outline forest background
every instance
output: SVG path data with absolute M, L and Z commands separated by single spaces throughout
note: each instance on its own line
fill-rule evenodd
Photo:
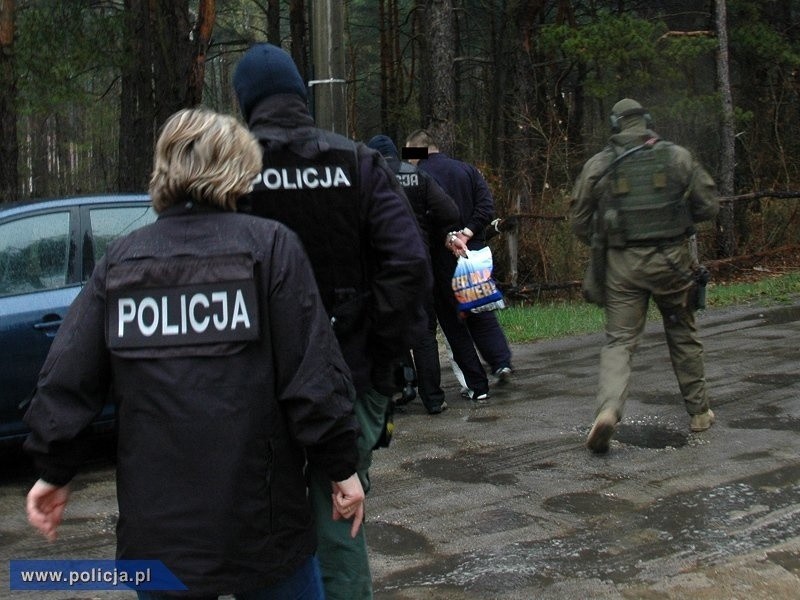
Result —
M 494 244 L 498 277 L 520 289 L 580 279 L 587 254 L 570 233 L 566 219 L 571 185 L 584 161 L 607 143 L 610 107 L 621 97 L 634 97 L 649 109 L 659 135 L 689 148 L 717 180 L 724 202 L 718 220 L 700 228 L 697 241 L 702 261 L 788 248 L 792 254 L 798 243 L 800 180 L 800 0 L 294 0 L 0 0 L 0 202 L 92 193 L 145 192 L 152 163 L 153 142 L 164 119 L 180 108 L 201 104 L 232 115 L 238 112 L 230 81 L 237 60 L 253 41 L 271 41 L 290 51 L 307 82 L 319 79 L 320 65 L 314 65 L 315 11 L 336 9 L 343 17 L 336 41 L 344 46 L 343 101 L 347 135 L 362 142 L 381 132 L 401 144 L 409 132 L 425 126 L 440 138 L 443 151 L 479 166 L 492 188 L 498 217 L 515 217 L 514 235 L 499 236 Z

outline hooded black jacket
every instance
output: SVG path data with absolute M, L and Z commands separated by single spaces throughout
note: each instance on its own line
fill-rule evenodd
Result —
M 379 153 L 362 144 L 316 127 L 303 99 L 294 94 L 276 94 L 262 100 L 251 110 L 248 125 L 265 149 L 266 162 L 274 152 L 283 162 L 292 157 L 305 167 L 312 165 L 320 171 L 333 160 L 330 155 L 343 156 L 348 149 L 353 158 L 354 172 L 346 177 L 355 186 L 347 191 L 319 186 L 293 190 L 270 189 L 258 184 L 244 202 L 254 214 L 280 220 L 298 234 L 309 255 L 323 298 L 333 298 L 336 294 L 327 282 L 344 272 L 351 272 L 357 266 L 361 273 L 365 303 L 351 327 L 337 336 L 359 395 L 372 387 L 386 394 L 387 378 L 393 380 L 392 364 L 402 357 L 425 325 L 423 299 L 430 294 L 431 277 L 427 264 L 427 252 L 416 218 L 396 179 Z M 340 215 L 345 210 L 357 217 L 344 222 Z M 350 202 L 344 210 L 336 209 L 339 202 Z M 360 265 L 354 265 L 353 255 Z

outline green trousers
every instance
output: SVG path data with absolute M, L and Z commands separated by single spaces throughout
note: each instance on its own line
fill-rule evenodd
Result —
M 373 597 L 364 524 L 355 538 L 350 537 L 351 521 L 341 520 L 333 522 L 332 513 L 331 482 L 325 475 L 314 470 L 309 470 L 309 496 L 315 516 L 318 541 L 317 554 L 320 564 L 327 600 L 365 600 Z M 383 430 L 390 398 L 371 390 L 356 399 L 354 409 L 362 431 L 358 439 L 359 461 L 357 472 L 365 492 L 369 492 L 370 484 L 368 471 L 372 461 L 372 451 Z
M 661 312 L 670 359 L 687 412 L 691 415 L 705 412 L 709 407 L 705 377 L 703 347 L 699 340 L 693 312 L 687 305 L 688 290 L 691 284 L 692 258 L 687 243 L 660 248 L 654 247 L 640 247 L 621 249 L 609 249 L 607 258 L 605 315 L 606 321 L 606 343 L 601 352 L 599 383 L 597 395 L 596 415 L 602 411 L 611 410 L 621 419 L 627 398 L 633 355 L 640 341 L 645 325 L 649 301 L 651 296 Z

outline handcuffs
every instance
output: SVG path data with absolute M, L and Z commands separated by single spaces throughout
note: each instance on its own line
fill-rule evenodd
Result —
M 452 231 L 447 234 L 445 245 L 449 248 L 452 248 L 453 245 L 458 238 L 458 234 L 459 232 Z

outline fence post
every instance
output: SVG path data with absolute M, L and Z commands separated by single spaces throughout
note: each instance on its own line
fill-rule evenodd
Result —
M 509 262 L 509 271 L 511 286 L 515 289 L 518 285 L 518 264 L 519 242 L 519 237 L 520 219 L 516 218 L 513 229 L 507 232 L 507 238 Z M 515 205 L 512 214 L 519 215 L 521 204 L 521 194 L 516 194 Z

